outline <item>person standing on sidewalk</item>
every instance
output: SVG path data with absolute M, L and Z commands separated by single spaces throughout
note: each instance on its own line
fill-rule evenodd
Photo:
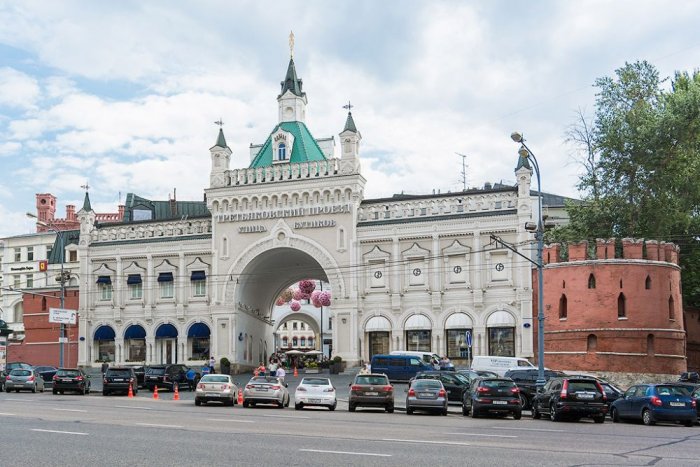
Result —
M 286 373 L 283 366 L 281 364 L 277 369 L 275 375 L 276 377 L 280 379 L 280 380 L 283 384 L 285 383 L 285 379 Z
M 101 371 L 103 375 L 104 375 L 109 367 L 109 363 L 105 360 L 102 364 L 101 367 Z
M 209 372 L 210 374 L 214 374 L 215 372 L 215 368 L 214 370 L 215 364 L 215 359 L 212 355 L 209 360 Z
M 273 359 L 270 363 L 268 369 L 269 367 L 269 375 L 272 376 L 276 376 L 276 372 L 278 367 L 277 361 Z

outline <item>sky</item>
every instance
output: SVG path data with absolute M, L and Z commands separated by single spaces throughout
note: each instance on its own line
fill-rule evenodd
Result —
M 288 33 L 295 34 L 294 60 L 308 99 L 306 124 L 316 138 L 335 136 L 339 155 L 338 133 L 344 128 L 348 100 L 362 138 L 360 153 L 366 198 L 385 197 L 397 193 L 423 194 L 462 190 L 462 154 L 466 155 L 466 186 L 482 186 L 486 182 L 514 183 L 518 148 L 509 134 L 520 131 L 540 164 L 543 191 L 578 198 L 576 148 L 566 142 L 566 128 L 575 122 L 578 109 L 592 119 L 595 110 L 596 78 L 610 76 L 627 62 L 649 60 L 667 78 L 679 70 L 690 71 L 700 66 L 699 1 L 456 1 L 422 0 L 150 1 L 0 1 L 0 237 L 32 232 L 35 224 L 24 213 L 35 212 L 35 193 L 51 193 L 58 197 L 57 217 L 64 217 L 66 204 L 82 205 L 86 183 L 96 212 L 113 212 L 129 191 L 150 199 L 166 200 L 176 190 L 178 200 L 201 200 L 209 179 L 210 153 L 219 128 L 213 123 L 222 118 L 227 142 L 233 152 L 231 169 L 249 166 L 249 145 L 263 143 L 278 121 L 277 99 L 289 60 Z

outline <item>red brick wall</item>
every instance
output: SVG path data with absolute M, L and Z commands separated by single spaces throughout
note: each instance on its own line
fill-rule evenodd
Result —
M 35 365 L 49 365 L 59 367 L 59 345 L 58 341 L 60 325 L 48 322 L 49 308 L 60 308 L 60 292 L 52 290 L 35 290 L 35 292 L 55 297 L 44 297 L 27 293 L 23 295 L 25 338 L 23 342 L 10 345 L 8 361 L 23 361 Z M 70 341 L 64 345 L 64 367 L 73 367 L 77 366 L 78 348 L 77 344 L 78 334 L 78 324 L 74 325 L 66 325 L 66 333 Z M 78 292 L 77 288 L 66 289 L 64 308 L 77 310 L 79 303 Z
M 643 260 L 641 242 L 624 240 L 624 257 L 633 259 L 607 259 L 593 260 L 580 258 L 580 252 L 576 252 L 574 262 L 551 263 L 545 266 L 544 276 L 545 342 L 545 365 L 549 368 L 588 371 L 637 372 L 676 374 L 686 370 L 686 337 L 680 289 L 680 270 L 676 264 Z M 624 293 L 626 318 L 618 319 L 618 296 Z M 562 296 L 566 297 L 566 318 L 560 318 L 560 305 Z M 669 298 L 673 299 L 674 319 L 669 319 Z M 595 288 L 589 288 L 589 278 L 592 273 L 595 278 Z M 533 271 L 533 288 L 537 291 L 537 273 Z M 535 293 L 534 317 L 536 324 L 537 308 L 537 297 Z M 592 343 L 589 349 L 589 334 L 596 336 Z M 648 276 L 650 280 L 650 289 L 646 288 Z
M 688 368 L 689 370 L 698 371 L 700 370 L 700 309 L 694 308 L 689 308 L 684 311 L 684 322 L 687 334 L 687 346 Z

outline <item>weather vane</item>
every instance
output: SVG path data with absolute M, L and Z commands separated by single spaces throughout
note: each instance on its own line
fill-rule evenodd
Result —
M 221 117 L 220 119 L 214 122 L 217 125 L 221 127 L 222 127 L 224 123 Z
M 89 189 L 90 188 L 88 182 L 87 182 L 83 185 L 81 185 L 81 189 L 82 188 L 87 192 Z
M 343 106 L 343 108 L 349 110 L 347 111 L 351 112 L 351 110 L 354 106 L 352 105 L 350 101 L 349 100 L 347 104 Z
M 290 31 L 289 40 L 290 54 L 290 58 L 293 58 L 294 40 L 294 35 L 293 31 Z

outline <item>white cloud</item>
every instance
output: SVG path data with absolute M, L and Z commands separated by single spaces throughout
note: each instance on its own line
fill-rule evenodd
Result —
M 0 94 L 0 106 L 4 105 L 24 110 L 35 109 L 35 104 L 40 95 L 40 89 L 36 79 L 24 73 L 8 67 L 0 68 L 0 87 L 2 91 Z

